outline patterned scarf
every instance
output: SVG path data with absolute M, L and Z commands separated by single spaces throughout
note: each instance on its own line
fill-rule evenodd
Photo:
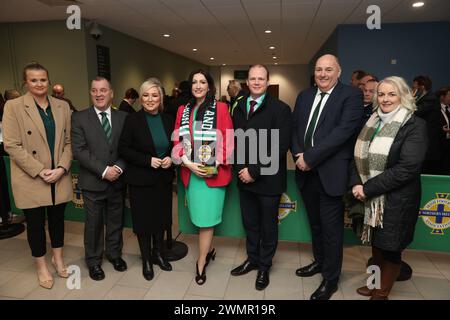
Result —
M 366 123 L 359 135 L 356 143 L 354 153 L 357 170 L 363 184 L 380 174 L 385 170 L 390 149 L 395 138 L 401 127 L 408 121 L 412 114 L 412 111 L 400 106 L 388 114 L 383 114 L 380 109 L 372 115 Z M 385 194 L 364 201 L 364 226 L 361 238 L 363 243 L 370 243 L 371 239 L 372 228 L 379 227 L 383 228 L 383 217 L 385 201 Z
M 215 154 L 217 135 L 216 129 L 217 125 L 217 117 L 216 100 L 213 100 L 208 106 L 199 109 L 195 119 L 193 119 L 193 128 L 194 138 L 193 140 L 190 134 L 190 130 L 189 121 L 191 113 L 193 109 L 190 103 L 188 103 L 183 111 L 179 131 L 180 141 L 183 145 L 185 155 L 193 162 L 200 163 L 207 165 L 215 165 Z M 201 121 L 195 120 L 197 119 L 201 119 Z

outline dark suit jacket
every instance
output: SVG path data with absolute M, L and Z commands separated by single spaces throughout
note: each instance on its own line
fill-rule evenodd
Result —
M 314 146 L 306 151 L 304 147 L 304 138 L 311 109 L 317 92 L 317 88 L 310 88 L 301 92 L 297 98 L 293 116 L 292 154 L 304 153 L 304 160 L 313 170 L 317 170 L 326 193 L 331 196 L 340 196 L 344 194 L 347 188 L 348 170 L 349 163 L 353 157 L 354 145 L 361 126 L 364 111 L 363 104 L 363 95 L 361 90 L 338 82 L 329 97 L 318 120 L 314 134 Z M 296 180 L 298 187 L 302 188 L 307 174 L 296 167 Z
M 243 190 L 251 191 L 257 194 L 266 195 L 277 195 L 283 193 L 286 189 L 287 163 L 286 154 L 290 145 L 291 129 L 292 125 L 291 116 L 291 110 L 287 104 L 271 96 L 267 93 L 262 103 L 248 119 L 246 108 L 247 97 L 240 99 L 233 113 L 233 123 L 235 131 L 241 129 L 247 132 L 254 129 L 259 133 L 259 129 L 267 130 L 267 142 L 268 150 L 262 150 L 262 154 L 270 157 L 271 151 L 271 134 L 272 130 L 279 130 L 279 140 L 274 147 L 278 149 L 278 158 L 274 160 L 279 162 L 278 171 L 272 175 L 261 175 L 262 168 L 273 166 L 273 164 L 262 164 L 266 162 L 260 156 L 259 148 L 257 154 L 252 154 L 257 150 L 252 147 L 260 147 L 262 136 L 257 136 L 257 140 L 250 144 L 247 139 L 244 146 L 239 140 L 235 146 L 235 168 L 239 171 L 244 168 L 247 167 L 250 174 L 255 181 L 251 183 L 245 184 L 238 179 L 238 187 Z M 237 154 L 243 151 L 245 158 L 245 163 L 238 163 Z M 250 161 L 253 156 L 257 159 L 255 164 Z
M 72 114 L 72 126 L 71 133 L 73 158 L 79 161 L 80 167 L 80 172 L 78 181 L 80 188 L 90 191 L 105 191 L 111 182 L 102 179 L 102 175 L 107 166 L 117 165 L 125 172 L 126 165 L 125 161 L 119 158 L 118 149 L 119 140 L 127 114 L 121 111 L 115 110 L 111 108 L 112 136 L 112 144 L 109 143 L 100 121 L 93 107 Z M 111 184 L 118 190 L 123 187 L 123 175 Z
M 123 100 L 122 100 L 119 106 L 119 110 L 130 114 L 136 112 L 135 110 L 127 101 Z
M 173 167 L 166 169 L 161 168 L 155 169 L 151 167 L 151 157 L 158 157 L 151 132 L 148 126 L 145 112 L 142 108 L 141 110 L 128 116 L 125 122 L 119 144 L 119 153 L 121 157 L 127 161 L 127 170 L 125 174 L 125 183 L 138 186 L 147 186 L 155 184 L 159 180 L 163 180 L 168 183 L 172 182 L 174 175 L 174 171 Z M 160 114 L 169 144 L 164 156 L 162 157 L 171 156 L 171 151 L 172 147 L 171 136 L 174 126 L 174 122 L 172 117 L 164 113 Z

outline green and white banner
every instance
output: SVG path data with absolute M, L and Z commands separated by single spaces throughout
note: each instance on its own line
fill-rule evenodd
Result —
M 409 248 L 413 249 L 446 252 L 450 252 L 450 176 L 440 176 L 422 175 L 422 191 L 421 206 L 415 232 L 414 240 Z M 308 221 L 303 202 L 295 183 L 294 176 L 294 171 L 289 171 L 287 192 L 283 194 L 279 208 L 279 239 L 298 242 L 311 242 L 311 235 Z M 239 202 L 239 194 L 235 180 L 227 187 L 222 223 L 215 228 L 215 235 L 231 237 L 245 237 L 245 231 L 242 224 Z M 77 185 L 79 168 L 77 161 L 73 161 L 71 170 L 73 185 L 73 201 L 67 205 L 65 215 L 66 220 L 79 221 L 84 221 L 85 217 L 83 206 L 83 196 Z M 182 183 L 178 180 L 178 222 L 180 231 L 189 234 L 194 234 L 199 231 L 190 221 L 188 208 L 186 203 L 185 190 Z M 344 243 L 349 244 L 361 244 L 360 240 L 354 234 L 351 227 L 351 220 L 346 217 L 345 224 Z M 131 227 L 131 219 L 128 202 L 126 199 L 125 212 L 125 227 Z M 11 206 L 14 213 L 21 214 L 21 210 L 17 209 L 11 194 Z M 10 175 L 9 158 L 5 157 L 8 179 Z

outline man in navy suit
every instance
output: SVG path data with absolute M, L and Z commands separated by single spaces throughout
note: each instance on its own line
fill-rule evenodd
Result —
M 296 163 L 296 181 L 304 201 L 311 229 L 314 260 L 311 264 L 297 270 L 296 275 L 303 277 L 308 277 L 321 272 L 323 280 L 319 287 L 311 296 L 311 300 L 328 300 L 337 289 L 337 285 L 341 271 L 343 253 L 344 207 L 342 197 L 347 189 L 348 169 L 349 163 L 353 157 L 354 144 L 361 125 L 363 114 L 363 95 L 360 89 L 343 84 L 337 80 L 341 73 L 341 68 L 335 56 L 327 54 L 318 59 L 315 66 L 315 81 L 318 88 L 310 88 L 303 91 L 297 97 L 293 118 L 292 154 Z

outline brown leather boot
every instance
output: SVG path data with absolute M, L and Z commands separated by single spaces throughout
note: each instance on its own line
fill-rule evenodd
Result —
M 382 251 L 376 247 L 372 246 L 372 263 L 379 266 L 381 271 L 381 267 L 383 260 L 383 258 Z M 374 289 L 370 289 L 366 286 L 362 286 L 364 287 L 361 287 L 356 290 L 358 294 L 369 297 L 372 296 Z
M 383 260 L 382 264 L 381 273 L 381 289 L 376 289 L 372 292 L 372 296 L 370 300 L 387 300 L 390 292 L 400 272 L 401 264 L 394 263 L 387 260 Z

